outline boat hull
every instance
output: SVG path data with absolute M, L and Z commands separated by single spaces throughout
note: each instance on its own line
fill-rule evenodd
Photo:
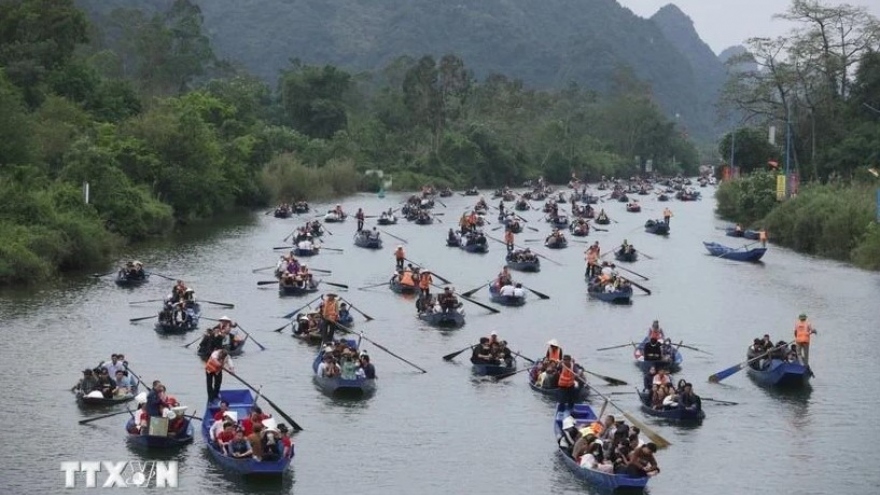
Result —
M 114 280 L 115 284 L 120 287 L 129 288 L 138 287 L 145 284 L 149 281 L 150 274 L 145 274 L 144 278 L 131 278 L 124 276 L 117 276 Z
M 524 272 L 529 272 L 533 273 L 540 272 L 540 263 L 538 260 L 532 261 L 513 261 L 507 260 L 506 265 L 509 269 Z
M 669 227 L 664 221 L 648 220 L 645 225 L 645 232 L 657 235 L 665 236 L 669 235 L 670 231 Z
M 517 362 L 514 358 L 512 362 L 512 366 L 486 364 L 472 363 L 472 370 L 475 375 L 482 376 L 495 376 L 516 371 L 517 367 Z
M 562 390 L 558 387 L 543 387 L 538 385 L 532 378 L 532 372 L 530 369 L 529 376 L 529 385 L 532 390 L 557 402 L 559 402 L 564 399 Z M 585 401 L 589 395 L 589 387 L 581 386 L 578 389 L 578 393 L 576 401 Z M 540 358 L 535 363 L 541 363 Z
M 602 301 L 614 304 L 626 305 L 631 303 L 633 293 L 633 289 L 629 287 L 622 289 L 615 290 L 614 292 L 606 292 L 600 288 L 594 288 L 597 286 L 590 286 L 588 289 L 588 293 L 589 297 Z
M 286 285 L 279 283 L 279 296 L 302 296 L 318 292 L 320 283 L 315 283 L 307 285 L 304 288 L 297 285 Z
M 394 292 L 400 294 L 415 294 L 419 292 L 418 287 L 414 286 L 405 285 L 400 283 L 396 280 L 389 281 L 389 288 Z
M 378 238 L 372 238 L 362 235 L 355 235 L 354 240 L 354 244 L 358 247 L 369 249 L 381 249 L 383 246 L 382 240 Z
M 134 426 L 134 419 L 129 418 L 125 425 L 125 430 L 127 434 L 127 441 L 132 445 L 139 448 L 154 450 L 159 450 L 176 449 L 192 443 L 194 439 L 194 427 L 191 419 L 185 419 L 185 425 L 182 431 L 173 437 L 143 434 L 132 434 L 130 432 Z
M 464 314 L 455 310 L 450 311 L 443 311 L 431 313 L 422 313 L 418 314 L 418 318 L 429 325 L 440 328 L 448 328 L 453 329 L 462 327 L 465 323 L 465 318 Z
M 563 249 L 568 247 L 568 241 L 566 240 L 561 240 L 563 241 L 558 241 L 550 243 L 545 243 L 545 247 L 549 249 Z
M 666 409 L 654 409 L 651 405 L 651 398 L 649 394 L 639 392 L 638 394 L 640 399 L 642 412 L 647 415 L 663 419 L 667 421 L 679 423 L 691 423 L 693 424 L 702 422 L 706 415 L 702 409 L 694 410 L 689 410 L 682 407 L 678 407 Z
M 460 248 L 469 253 L 483 254 L 488 253 L 488 244 L 476 244 L 466 245 L 459 244 Z
M 323 359 L 324 353 L 323 349 L 321 349 L 313 362 L 312 369 L 314 373 L 313 380 L 317 388 L 324 394 L 332 397 L 337 396 L 367 397 L 375 393 L 377 386 L 377 379 L 370 379 L 360 376 L 352 379 L 348 379 L 340 377 L 325 377 L 317 375 L 317 370 Z M 349 345 L 356 348 L 356 342 L 352 340 L 348 340 Z
M 615 252 L 615 260 L 623 262 L 630 262 L 630 263 L 638 261 L 638 252 L 634 251 L 626 253 L 619 250 Z
M 489 288 L 490 300 L 495 303 L 504 306 L 512 306 L 510 307 L 523 306 L 526 302 L 526 296 L 505 296 L 500 294 L 499 290 L 495 288 L 494 284 L 490 284 Z
M 777 359 L 772 360 L 767 368 L 759 370 L 749 365 L 747 369 L 749 375 L 754 381 L 760 385 L 768 387 L 785 388 L 802 388 L 809 384 L 812 373 L 809 367 L 803 365 L 797 362 L 787 362 Z
M 675 348 L 675 353 L 671 361 L 646 361 L 643 356 L 644 346 L 648 343 L 649 339 L 646 337 L 643 341 L 638 344 L 633 351 L 634 362 L 642 372 L 647 373 L 653 367 L 656 369 L 666 369 L 673 373 L 680 371 L 683 361 L 683 355 L 678 348 Z
M 747 250 L 740 250 L 728 247 L 717 243 L 709 242 L 702 242 L 710 255 L 717 257 L 734 261 L 749 262 L 759 262 L 768 249 L 765 248 L 755 248 Z

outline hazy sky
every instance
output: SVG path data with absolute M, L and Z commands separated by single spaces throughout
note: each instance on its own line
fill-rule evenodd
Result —
M 784 35 L 791 26 L 783 21 L 772 19 L 773 14 L 784 12 L 790 4 L 790 0 L 616 0 L 622 5 L 642 17 L 649 17 L 666 4 L 673 3 L 692 19 L 696 29 L 702 39 L 717 53 L 730 46 L 740 44 L 749 37 Z M 826 3 L 834 5 L 845 3 L 867 7 L 874 16 L 880 17 L 880 0 L 830 0 Z

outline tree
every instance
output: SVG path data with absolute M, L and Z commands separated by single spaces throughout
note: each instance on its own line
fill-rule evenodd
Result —
M 779 161 L 779 150 L 770 144 L 765 133 L 762 129 L 751 127 L 743 127 L 736 129 L 733 133 L 729 133 L 724 136 L 719 144 L 719 152 L 724 160 L 729 160 L 731 156 L 731 145 L 734 145 L 733 164 L 744 173 L 749 173 L 756 170 L 766 170 L 769 161 Z M 732 139 L 735 132 L 735 140 Z
M 351 88 L 351 77 L 349 73 L 329 65 L 322 67 L 302 65 L 297 61 L 293 68 L 284 72 L 280 84 L 281 100 L 285 114 L 283 119 L 295 129 L 311 137 L 327 139 L 348 126 L 348 115 L 344 101 L 346 94 Z

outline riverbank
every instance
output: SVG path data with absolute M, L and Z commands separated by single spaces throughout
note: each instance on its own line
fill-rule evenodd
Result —
M 743 224 L 744 228 L 766 229 L 772 242 L 804 253 L 852 263 L 861 268 L 880 271 L 880 228 L 875 220 L 875 189 L 862 184 L 810 184 L 802 187 L 798 195 L 783 202 L 776 201 L 775 176 L 764 171 L 721 184 L 716 193 L 717 206 L 716 213 L 722 218 Z

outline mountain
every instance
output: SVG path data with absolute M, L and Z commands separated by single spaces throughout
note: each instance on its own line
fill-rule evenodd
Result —
M 458 54 L 478 78 L 498 72 L 538 88 L 563 88 L 573 81 L 602 93 L 614 90 L 613 75 L 623 68 L 630 68 L 638 78 L 651 84 L 653 97 L 670 116 L 678 114 L 694 138 L 712 139 L 716 136 L 714 99 L 718 89 L 718 58 L 709 61 L 689 19 L 677 9 L 664 8 L 649 20 L 637 16 L 613 0 L 461 0 L 193 0 L 203 11 L 204 25 L 219 56 L 238 63 L 272 83 L 294 57 L 310 64 L 334 64 L 350 70 L 377 70 L 400 56 Z M 122 4 L 130 8 L 151 9 L 170 0 L 78 0 L 92 15 L 105 15 Z M 678 24 L 686 26 L 685 33 L 672 32 Z
M 726 48 L 717 56 L 722 63 L 727 64 L 729 60 L 735 57 L 746 54 L 748 51 L 745 46 L 739 45 Z M 734 70 L 753 71 L 757 71 L 759 67 L 755 62 L 740 62 L 733 67 Z

